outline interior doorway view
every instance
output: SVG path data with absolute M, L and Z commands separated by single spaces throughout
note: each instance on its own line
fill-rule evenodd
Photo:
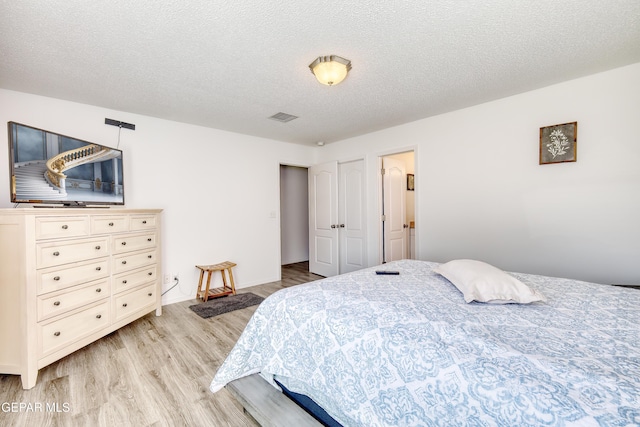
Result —
M 380 178 L 382 183 L 381 188 L 381 229 L 382 237 L 381 258 L 382 263 L 403 259 L 416 259 L 415 228 L 415 153 L 410 151 L 381 157 L 381 165 Z
M 308 168 L 285 165 L 280 165 L 280 217 L 281 265 L 286 265 L 309 261 L 309 219 L 308 177 Z
M 343 163 L 333 162 L 308 167 L 280 165 L 280 214 L 281 236 L 281 264 L 284 265 L 308 261 L 310 272 L 327 277 L 367 267 L 368 231 L 366 208 L 366 185 L 365 162 L 361 159 Z M 407 175 L 414 174 L 414 154 L 413 151 L 381 157 L 381 163 L 390 169 L 381 188 L 387 190 L 380 196 L 380 200 L 386 200 L 385 205 L 380 207 L 381 214 L 389 216 L 386 221 L 387 231 L 383 230 L 382 235 L 387 237 L 380 246 L 379 259 L 383 262 L 405 258 L 416 258 L 414 238 L 414 192 L 407 188 Z M 378 187 L 370 184 L 369 189 Z M 376 223 L 369 227 L 377 227 Z

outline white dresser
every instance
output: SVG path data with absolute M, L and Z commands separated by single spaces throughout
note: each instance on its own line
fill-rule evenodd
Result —
M 36 385 L 38 370 L 104 336 L 152 311 L 161 314 L 160 248 L 161 210 L 155 209 L 41 208 L 22 208 L 18 209 L 0 209 L 0 373 L 21 375 L 23 388 L 28 389 Z

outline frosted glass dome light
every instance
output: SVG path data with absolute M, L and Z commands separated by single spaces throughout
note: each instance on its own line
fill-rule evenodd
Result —
M 332 86 L 340 83 L 346 78 L 348 73 L 351 68 L 351 64 L 350 60 L 334 55 L 328 56 L 321 56 L 314 60 L 309 66 L 310 69 L 320 83 L 325 85 Z

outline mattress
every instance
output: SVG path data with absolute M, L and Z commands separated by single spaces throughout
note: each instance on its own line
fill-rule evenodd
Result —
M 385 264 L 384 268 L 400 271 L 398 276 L 377 276 L 374 267 L 289 288 L 274 293 L 260 305 L 210 385 L 213 393 L 234 379 L 259 372 L 266 378 L 276 377 L 289 390 L 309 397 L 343 426 L 415 426 L 426 425 L 611 426 L 640 425 L 640 291 L 567 279 L 515 273 L 510 274 L 546 296 L 546 302 L 497 305 L 464 301 L 462 294 L 446 279 L 431 270 L 439 264 L 423 261 L 403 260 Z
M 334 419 L 321 407 L 317 403 L 307 396 L 302 394 L 293 392 L 287 389 L 283 384 L 278 381 L 276 377 L 273 377 L 273 380 L 280 389 L 281 392 L 303 409 L 315 419 L 320 422 L 323 426 L 330 427 L 344 427 Z

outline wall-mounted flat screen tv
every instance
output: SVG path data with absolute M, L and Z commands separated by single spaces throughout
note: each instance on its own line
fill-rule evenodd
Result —
M 13 122 L 8 122 L 9 139 L 11 203 L 60 204 L 70 206 L 101 205 L 124 205 L 124 196 L 122 151 L 98 144 Z

